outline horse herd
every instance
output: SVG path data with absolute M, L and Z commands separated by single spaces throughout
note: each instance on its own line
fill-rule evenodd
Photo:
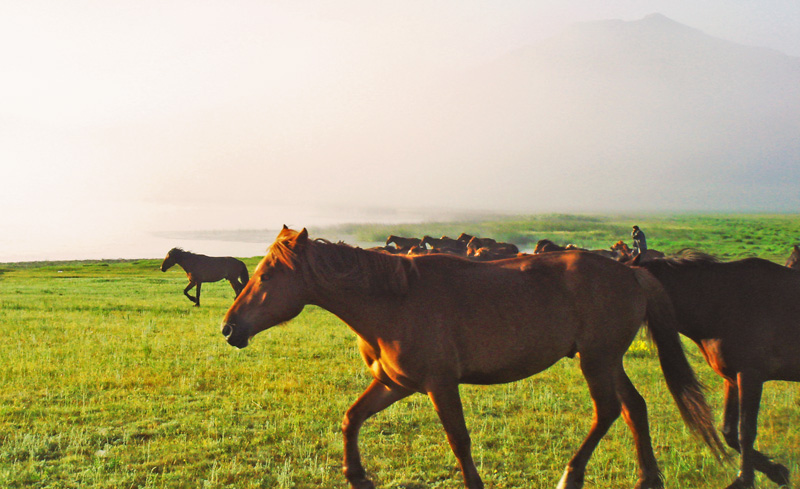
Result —
M 693 250 L 671 257 L 622 258 L 576 249 L 522 254 L 507 245 L 465 236 L 452 240 L 425 238 L 417 240 L 390 236 L 383 249 L 367 250 L 309 237 L 307 230 L 295 231 L 284 227 L 249 281 L 232 259 L 224 261 L 232 270 L 212 276 L 229 279 L 238 295 L 222 321 L 222 333 L 230 345 L 243 349 L 260 332 L 296 317 L 306 305 L 317 305 L 337 315 L 357 334 L 359 350 L 374 380 L 346 413 L 342 425 L 344 441 L 344 475 L 354 489 L 374 489 L 362 463 L 357 440 L 361 426 L 371 416 L 413 393 L 427 394 L 437 412 L 468 489 L 484 488 L 473 458 L 458 387 L 460 383 L 493 384 L 517 381 L 546 369 L 564 357 L 577 357 L 593 401 L 594 413 L 590 431 L 566 467 L 557 489 L 583 488 L 585 468 L 597 444 L 621 413 L 633 435 L 639 467 L 636 489 L 657 489 L 665 487 L 650 439 L 646 403 L 624 371 L 623 356 L 645 322 L 657 347 L 662 373 L 685 424 L 721 459 L 726 459 L 725 444 L 739 453 L 739 473 L 727 489 L 753 488 L 757 470 L 779 485 L 790 485 L 789 470 L 754 448 L 763 382 L 773 380 L 800 382 L 800 271 L 800 249 L 796 245 L 785 267 L 755 257 L 726 263 Z M 694 341 L 712 369 L 724 379 L 725 398 L 721 441 L 713 425 L 713 415 L 681 345 L 679 332 Z M 200 271 L 190 271 L 171 250 L 161 270 L 176 262 L 185 268 L 191 282 L 200 280 Z M 509 257 L 497 260 L 480 259 L 482 248 Z M 192 263 L 224 264 L 207 256 Z
M 394 254 L 405 254 L 413 256 L 417 255 L 442 253 L 460 256 L 479 261 L 489 261 L 513 257 L 519 254 L 519 249 L 515 244 L 499 242 L 492 238 L 479 238 L 462 232 L 456 239 L 445 236 L 435 238 L 426 235 L 422 238 L 410 238 L 391 235 L 387 238 L 385 246 L 372 248 L 370 250 Z

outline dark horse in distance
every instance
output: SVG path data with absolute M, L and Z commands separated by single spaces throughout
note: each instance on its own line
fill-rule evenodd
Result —
M 161 265 L 161 271 L 165 272 L 176 264 L 183 268 L 187 275 L 189 282 L 188 286 L 184 289 L 184 295 L 197 306 L 200 306 L 201 285 L 205 282 L 214 282 L 227 279 L 230 283 L 235 292 L 237 297 L 244 288 L 249 279 L 249 275 L 246 265 L 241 261 L 232 257 L 214 257 L 188 252 L 178 248 L 174 248 L 169 251 Z M 189 291 L 196 286 L 196 297 L 190 295 Z
M 723 433 L 727 444 L 740 453 L 740 473 L 729 489 L 754 488 L 754 469 L 762 472 L 778 485 L 790 484 L 789 471 L 785 466 L 774 462 L 754 448 L 763 382 L 771 380 L 800 381 L 800 273 L 765 260 L 754 258 L 724 263 L 708 255 L 692 251 L 685 251 L 676 258 L 652 260 L 641 264 L 661 281 L 671 298 L 677 314 L 679 331 L 695 342 L 711 367 L 724 378 L 725 398 Z
M 306 229 L 299 232 L 284 228 L 223 320 L 222 332 L 230 345 L 244 349 L 255 334 L 296 317 L 308 303 L 337 314 L 357 335 L 360 352 L 374 379 L 345 415 L 342 427 L 344 439 L 344 474 L 353 489 L 374 489 L 362 464 L 358 444 L 359 429 L 368 418 L 413 393 L 425 393 L 433 403 L 468 489 L 484 488 L 474 461 L 459 392 L 459 384 L 496 384 L 517 381 L 547 369 L 562 358 L 578 356 L 595 408 L 590 432 L 567 465 L 559 489 L 581 489 L 587 463 L 598 443 L 621 413 L 632 431 L 639 462 L 638 489 L 663 488 L 663 483 L 650 438 L 646 404 L 624 371 L 623 356 L 646 319 L 657 346 L 663 375 L 686 423 L 717 451 L 722 449 L 700 386 L 684 355 L 670 302 L 659 282 L 646 270 L 635 269 L 593 254 L 580 251 L 521 256 L 500 261 L 478 262 L 447 254 L 397 256 L 309 238 Z

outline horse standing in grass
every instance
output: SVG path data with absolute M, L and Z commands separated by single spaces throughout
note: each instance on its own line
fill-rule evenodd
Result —
M 568 464 L 558 488 L 581 489 L 588 460 L 600 440 L 621 413 L 633 433 L 639 464 L 638 489 L 663 488 L 662 478 L 651 446 L 646 405 L 623 369 L 623 356 L 645 319 L 658 347 L 662 371 L 685 422 L 715 450 L 721 449 L 702 390 L 683 353 L 669 300 L 657 280 L 645 270 L 633 269 L 590 253 L 571 252 L 524 256 L 493 262 L 476 262 L 450 255 L 401 256 L 378 253 L 320 240 L 310 240 L 307 231 L 296 232 L 285 227 L 224 319 L 221 331 L 230 345 L 244 349 L 255 334 L 296 317 L 307 304 L 317 305 L 337 315 L 357 333 L 359 349 L 374 379 L 344 416 L 344 474 L 354 489 L 374 489 L 361 462 L 357 436 L 366 419 L 416 391 L 430 396 L 469 489 L 484 488 L 472 457 L 470 436 L 466 426 L 458 387 L 460 383 L 491 384 L 514 382 L 546 369 L 562 358 L 580 354 L 580 365 L 594 403 L 594 417 L 588 436 Z
M 237 297 L 244 288 L 249 279 L 249 275 L 246 265 L 241 261 L 232 257 L 214 257 L 188 252 L 178 248 L 174 248 L 169 251 L 161 265 L 161 271 L 165 272 L 173 266 L 177 264 L 186 272 L 189 282 L 188 286 L 184 290 L 184 295 L 198 307 L 200 306 L 201 285 L 205 282 L 215 282 L 224 279 L 228 280 L 235 292 Z M 189 291 L 196 286 L 196 296 L 190 296 Z
M 695 342 L 711 367 L 724 378 L 725 404 L 723 434 L 727 443 L 741 454 L 739 476 L 727 489 L 754 488 L 754 469 L 762 472 L 778 485 L 790 485 L 789 469 L 754 449 L 763 382 L 771 380 L 800 381 L 800 273 L 765 260 L 754 258 L 726 263 L 719 262 L 711 256 L 692 251 L 686 251 L 676 258 L 652 260 L 641 264 L 661 281 L 675 306 L 679 331 Z

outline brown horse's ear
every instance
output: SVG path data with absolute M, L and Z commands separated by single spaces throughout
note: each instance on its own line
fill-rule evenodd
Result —
M 284 224 L 283 226 L 283 230 L 289 230 L 289 227 L 288 229 L 287 225 Z
M 299 244 L 305 244 L 308 240 L 308 232 L 306 228 L 303 228 L 296 238 L 296 242 Z

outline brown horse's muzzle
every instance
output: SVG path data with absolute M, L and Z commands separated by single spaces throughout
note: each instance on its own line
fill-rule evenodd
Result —
M 246 328 L 238 327 L 233 322 L 225 322 L 222 326 L 222 333 L 225 337 L 228 343 L 231 345 L 241 349 L 249 345 L 250 336 Z

